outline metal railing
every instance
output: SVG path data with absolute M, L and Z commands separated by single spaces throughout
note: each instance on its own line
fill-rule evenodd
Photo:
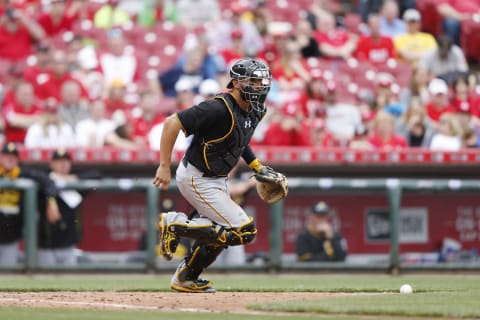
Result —
M 429 179 L 359 179 L 337 178 L 289 178 L 289 187 L 292 196 L 297 191 L 317 191 L 382 192 L 386 194 L 390 212 L 390 248 L 388 265 L 380 266 L 380 268 L 394 272 L 405 267 L 400 264 L 399 219 L 403 191 L 416 191 L 455 192 L 476 191 L 480 190 L 480 180 Z M 67 184 L 64 188 L 82 191 L 102 191 L 106 190 L 123 192 L 134 191 L 145 191 L 147 247 L 145 264 L 132 268 L 136 270 L 159 270 L 163 268 L 157 264 L 156 250 L 157 236 L 156 227 L 158 216 L 161 191 L 153 185 L 151 179 L 105 179 L 101 180 L 85 180 Z M 10 188 L 22 190 L 24 194 L 22 201 L 25 209 L 24 239 L 25 247 L 25 257 L 23 269 L 28 272 L 36 272 L 37 228 L 36 196 L 38 188 L 32 181 L 23 179 L 11 180 L 1 179 L 0 184 L 0 189 Z M 263 269 L 286 269 L 299 268 L 303 269 L 322 268 L 339 268 L 348 269 L 353 267 L 347 263 L 282 263 L 282 214 L 284 207 L 284 200 L 270 206 L 270 230 L 269 239 L 270 245 L 269 260 Z M 103 266 L 103 269 L 121 269 L 121 266 Z M 85 267 L 87 269 L 100 269 L 98 265 L 93 264 Z M 449 267 L 470 268 L 472 266 L 458 264 Z M 172 181 L 171 190 L 177 190 L 176 182 Z M 374 267 L 367 265 L 364 269 L 374 269 Z M 432 266 L 432 269 L 443 267 L 437 266 Z M 420 269 L 429 267 L 419 266 Z M 361 269 L 361 266 L 353 266 Z

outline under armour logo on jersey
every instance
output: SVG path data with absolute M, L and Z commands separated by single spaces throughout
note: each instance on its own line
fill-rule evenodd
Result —
M 249 121 L 245 121 L 244 124 L 245 128 L 251 128 L 252 126 L 252 122 L 250 119 Z

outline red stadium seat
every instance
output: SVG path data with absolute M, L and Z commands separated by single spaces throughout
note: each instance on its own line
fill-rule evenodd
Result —
M 464 51 L 465 57 L 470 61 L 476 62 L 480 61 L 480 24 L 472 19 L 462 21 L 461 32 L 461 45 Z

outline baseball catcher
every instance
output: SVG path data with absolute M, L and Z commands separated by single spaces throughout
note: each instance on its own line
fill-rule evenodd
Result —
M 230 69 L 230 80 L 227 85 L 228 93 L 222 93 L 189 108 L 171 115 L 165 121 L 160 143 L 160 161 L 153 183 L 163 189 L 167 189 L 171 179 L 171 158 L 173 146 L 180 131 L 193 138 L 176 171 L 176 179 L 180 193 L 198 213 L 194 216 L 189 216 L 182 212 L 173 211 L 160 214 L 159 229 L 160 250 L 165 259 L 171 259 L 176 250 L 180 237 L 194 239 L 192 250 L 179 265 L 171 280 L 170 287 L 174 290 L 182 292 L 216 292 L 210 280 L 200 278 L 200 274 L 215 261 L 219 254 L 227 247 L 247 244 L 253 241 L 257 233 L 254 219 L 250 216 L 231 198 L 226 177 L 242 157 L 258 178 L 265 182 L 259 182 L 265 201 L 273 202 L 277 201 L 286 195 L 286 180 L 264 165 L 258 160 L 249 144 L 255 129 L 266 114 L 265 102 L 271 86 L 271 72 L 266 64 L 258 60 L 247 58 L 236 61 Z M 271 187 L 278 184 L 283 186 L 282 193 Z

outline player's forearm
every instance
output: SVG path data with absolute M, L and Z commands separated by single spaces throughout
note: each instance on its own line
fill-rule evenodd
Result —
M 160 143 L 160 166 L 170 166 L 173 147 L 178 136 L 180 130 L 183 128 L 181 123 L 176 113 L 168 117 L 165 121 Z

